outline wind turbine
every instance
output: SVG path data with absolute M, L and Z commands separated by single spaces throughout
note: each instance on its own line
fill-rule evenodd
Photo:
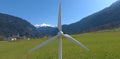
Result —
M 88 51 L 90 50 L 81 43 L 75 39 L 70 36 L 71 35 L 65 34 L 63 33 L 62 28 L 61 21 L 61 17 L 62 11 L 61 13 L 62 9 L 62 5 L 61 7 L 62 4 L 60 0 L 59 8 L 58 21 L 58 29 L 59 31 L 57 35 L 46 41 L 33 48 L 30 50 L 29 51 L 29 52 L 33 52 L 33 51 L 38 49 L 52 42 L 58 38 L 59 43 L 58 44 L 59 48 L 58 49 L 58 59 L 62 59 L 62 37 L 64 37 L 78 45 L 84 49 L 84 50 Z

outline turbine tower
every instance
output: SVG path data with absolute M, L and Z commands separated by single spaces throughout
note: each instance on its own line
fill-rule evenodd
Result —
M 58 46 L 58 59 L 62 59 L 62 37 L 64 37 L 76 44 L 83 48 L 84 50 L 88 51 L 90 50 L 81 43 L 75 39 L 70 36 L 71 35 L 65 34 L 62 32 L 61 17 L 62 11 L 61 13 L 62 9 L 62 1 L 60 1 L 59 7 L 58 20 L 58 29 L 59 31 L 57 35 L 46 41 L 33 48 L 30 50 L 28 51 L 31 52 L 32 52 L 48 44 L 52 42 L 58 38 L 58 43 L 59 41 Z

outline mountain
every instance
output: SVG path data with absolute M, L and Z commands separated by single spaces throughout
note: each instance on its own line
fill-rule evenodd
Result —
M 13 16 L 6 14 L 0 13 L 0 36 L 10 36 L 20 34 L 18 35 L 25 36 L 33 36 L 31 37 L 36 36 L 37 36 L 37 29 L 31 24 L 25 20 L 15 16 Z
M 56 27 L 44 26 L 40 27 L 39 26 L 38 30 L 41 37 L 48 36 L 52 36 L 56 35 L 58 31 Z
M 87 32 L 95 31 L 107 29 L 111 29 L 115 28 L 120 27 L 120 15 L 119 17 L 120 13 L 120 0 L 117 1 L 110 6 L 98 12 L 84 18 L 82 20 L 72 24 L 68 25 L 64 25 L 63 27 L 63 31 L 66 33 L 73 34 L 77 34 Z
M 69 25 L 63 25 L 63 31 L 64 33 L 73 34 L 78 34 L 86 32 L 99 31 L 100 30 L 111 29 L 115 28 L 120 27 L 120 0 L 117 1 L 110 6 L 100 11 L 86 17 L 79 21 L 75 23 L 73 23 Z M 57 35 L 57 28 L 53 28 L 55 29 L 49 29 L 49 31 L 51 31 L 51 34 L 56 33 Z M 45 30 L 44 34 L 45 33 L 46 33 L 46 35 L 48 30 Z M 48 35 L 50 35 L 50 32 L 49 33 Z M 41 29 L 40 27 L 39 30 Z

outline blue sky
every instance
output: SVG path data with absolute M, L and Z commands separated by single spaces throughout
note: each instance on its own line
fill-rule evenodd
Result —
M 59 0 L 0 0 L 0 13 L 4 13 L 20 17 L 26 20 L 32 24 L 34 25 L 37 24 L 42 24 L 44 23 L 49 24 L 53 26 L 56 26 L 57 24 L 58 10 Z M 73 23 L 79 21 L 83 18 L 94 13 L 99 11 L 111 5 L 114 2 L 118 0 L 62 0 L 62 20 L 63 24 L 68 24 Z

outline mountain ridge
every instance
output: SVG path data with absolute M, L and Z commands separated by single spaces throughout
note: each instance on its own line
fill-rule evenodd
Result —
M 112 29 L 115 28 L 120 27 L 120 15 L 119 17 L 120 13 L 120 0 L 117 1 L 108 7 L 104 8 L 105 9 L 101 10 L 100 11 L 90 15 L 77 22 L 67 25 L 63 25 L 63 32 L 69 34 L 78 34 L 88 32 L 92 32 L 102 30 L 108 29 Z M 54 33 L 54 31 L 53 32 L 50 34 Z M 55 33 L 56 33 L 57 29 L 55 32 Z

